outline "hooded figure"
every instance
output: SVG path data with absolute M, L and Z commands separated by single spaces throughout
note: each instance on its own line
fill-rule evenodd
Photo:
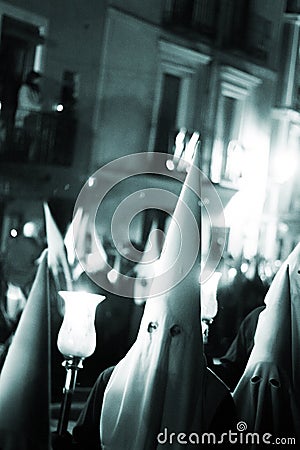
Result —
M 63 239 L 59 229 L 52 215 L 48 205 L 45 201 L 43 205 L 44 209 L 47 242 L 48 248 L 48 265 L 52 272 L 57 289 L 58 290 L 62 289 L 65 286 L 67 290 L 72 290 L 72 278 L 69 265 L 68 263 L 66 251 Z
M 148 238 L 146 242 L 144 251 L 140 261 L 135 268 L 136 276 L 134 287 L 134 300 L 135 304 L 140 305 L 144 305 L 145 302 L 149 295 L 154 274 L 155 274 L 155 265 L 157 262 L 160 255 L 161 250 L 160 237 L 161 230 L 157 229 L 157 224 L 154 222 L 149 233 Z
M 236 403 L 239 418 L 247 423 L 247 431 L 258 433 L 261 437 L 265 433 L 273 434 L 269 439 L 271 443 L 278 437 L 296 438 L 300 443 L 300 389 L 299 385 L 300 375 L 300 300 L 299 296 L 300 290 L 300 243 L 294 250 L 283 264 L 275 277 L 265 298 L 266 308 L 260 314 L 254 340 L 254 346 L 244 373 L 234 392 L 234 399 Z
M 201 442 L 201 433 L 210 430 L 217 411 L 230 396 L 224 385 L 207 369 L 203 351 L 201 321 L 199 276 L 200 268 L 200 173 L 196 165 L 191 165 L 175 210 L 157 266 L 149 297 L 147 301 L 136 341 L 127 354 L 113 370 L 104 393 L 100 424 L 100 440 L 103 450 L 152 450 L 160 448 L 179 448 L 183 445 L 187 448 Z
M 103 270 L 106 268 L 107 256 L 101 240 L 99 236 L 93 235 L 93 228 L 91 223 L 89 220 L 89 215 L 82 210 L 82 208 L 78 208 L 74 215 L 71 223 L 65 236 L 64 243 L 67 249 L 68 259 L 72 269 L 72 273 L 74 281 L 77 281 L 84 271 L 82 264 L 84 261 L 84 264 L 88 273 L 95 273 Z
M 42 255 L 40 264 L 26 305 L 7 355 L 0 378 L 0 450 L 47 450 L 51 449 L 50 440 L 50 330 L 49 313 L 50 312 L 47 258 L 46 249 Z

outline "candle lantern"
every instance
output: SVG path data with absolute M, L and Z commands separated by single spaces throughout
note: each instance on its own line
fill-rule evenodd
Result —
M 59 291 L 59 294 L 64 301 L 64 318 L 58 335 L 57 344 L 59 350 L 65 358 L 63 365 L 66 369 L 66 376 L 65 385 L 63 391 L 63 396 L 57 430 L 58 435 L 64 435 L 67 431 L 70 409 L 73 395 L 75 388 L 78 370 L 83 367 L 82 363 L 84 359 L 92 355 L 96 347 L 96 343 L 95 316 L 97 305 L 105 299 L 105 296 L 83 292 Z

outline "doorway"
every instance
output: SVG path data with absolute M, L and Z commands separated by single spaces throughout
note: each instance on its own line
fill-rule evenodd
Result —
M 7 15 L 2 15 L 2 24 L 0 50 L 0 90 L 1 112 L 1 127 L 5 136 L 5 141 L 9 141 L 14 125 L 14 121 L 17 105 L 18 91 L 20 86 L 25 79 L 28 72 L 34 68 L 36 50 L 37 46 L 43 44 L 43 38 L 40 34 L 39 27 L 27 22 L 16 19 Z

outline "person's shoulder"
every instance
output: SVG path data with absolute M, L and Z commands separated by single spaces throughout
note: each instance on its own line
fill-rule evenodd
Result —
M 205 390 L 206 394 L 205 399 L 205 408 L 206 428 L 213 431 L 228 430 L 228 428 L 236 420 L 236 410 L 233 398 L 228 388 L 225 384 L 211 369 L 207 368 L 206 373 L 206 383 Z
M 224 398 L 229 396 L 231 397 L 230 391 L 229 390 L 225 383 L 220 379 L 218 375 L 216 375 L 214 371 L 208 367 L 206 369 L 206 387 L 209 393 L 210 392 L 216 395 L 217 398 L 222 397 Z
M 258 317 L 261 312 L 266 308 L 266 307 L 265 303 L 264 305 L 259 306 L 255 308 L 251 311 L 249 313 L 247 317 L 249 316 L 250 317 Z
M 93 390 L 97 392 L 102 391 L 100 392 L 104 392 L 110 378 L 115 367 L 116 366 L 111 366 L 102 371 L 99 375 L 94 385 Z
M 205 401 L 209 407 L 213 410 L 217 409 L 220 403 L 229 398 L 232 398 L 230 391 L 226 385 L 211 369 L 207 367 L 205 374 Z
M 116 366 L 113 366 L 109 367 L 102 372 L 100 376 L 102 377 L 103 382 L 107 384 L 110 378 L 115 367 Z
M 261 312 L 265 309 L 265 305 L 263 305 L 258 307 L 257 307 L 250 311 L 246 317 L 244 319 L 241 325 L 244 327 L 254 326 L 256 329 L 256 323 L 257 325 L 258 318 Z

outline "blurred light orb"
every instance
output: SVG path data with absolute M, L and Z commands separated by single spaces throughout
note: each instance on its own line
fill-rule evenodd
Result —
M 171 160 L 167 160 L 166 162 L 166 166 L 168 170 L 173 171 L 175 168 L 174 162 Z
M 114 284 L 114 282 L 115 284 L 118 278 L 118 274 L 119 275 L 117 270 L 115 269 L 113 269 L 108 272 L 107 277 L 110 283 Z
M 248 270 L 249 268 L 249 264 L 244 262 L 244 263 L 241 264 L 241 272 L 245 274 Z
M 23 235 L 26 237 L 36 237 L 38 233 L 37 231 L 37 227 L 35 223 L 31 221 L 30 221 L 26 223 L 25 223 L 23 227 Z
M 95 182 L 95 177 L 89 177 L 88 180 L 88 186 L 90 187 L 94 186 Z
M 228 271 L 228 276 L 229 280 L 231 280 L 232 281 L 235 277 L 237 274 L 237 270 L 234 268 L 230 268 Z

